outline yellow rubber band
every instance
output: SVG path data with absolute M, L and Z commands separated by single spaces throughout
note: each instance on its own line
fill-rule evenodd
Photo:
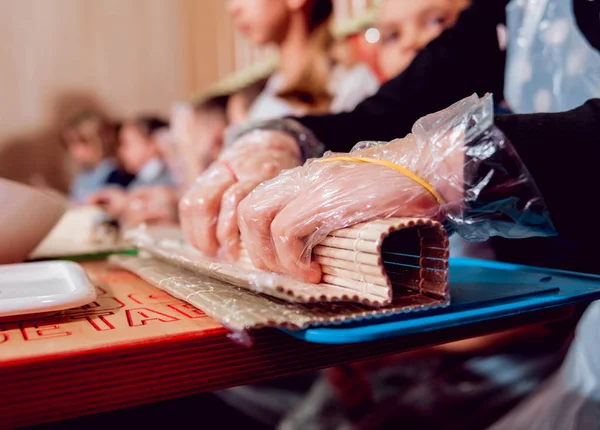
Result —
M 400 165 L 389 161 L 363 157 L 339 156 L 334 157 L 318 159 L 317 162 L 332 162 L 337 161 L 358 162 L 376 164 L 398 171 L 411 179 L 423 187 L 441 204 L 445 204 L 445 202 L 436 191 L 433 186 L 413 172 Z

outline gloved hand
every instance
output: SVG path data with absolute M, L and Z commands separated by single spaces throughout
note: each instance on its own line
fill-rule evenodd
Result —
M 323 159 L 310 162 L 304 166 L 282 173 L 276 178 L 260 185 L 240 204 L 239 217 L 241 234 L 253 263 L 257 268 L 291 275 L 316 284 L 321 278 L 320 265 L 310 261 L 312 249 L 330 233 L 334 230 L 373 219 L 397 216 L 435 216 L 443 200 L 462 195 L 460 185 L 448 186 L 448 180 L 460 184 L 462 171 L 460 137 L 442 145 L 455 144 L 460 167 L 457 172 L 449 171 L 449 158 L 444 160 L 431 153 L 428 145 L 421 145 L 413 134 L 403 139 L 366 148 L 359 147 L 348 156 L 388 161 L 406 168 L 435 187 L 437 197 L 412 178 L 386 165 L 342 160 L 327 162 L 327 156 L 335 158 L 336 154 L 329 154 Z
M 260 183 L 274 177 L 283 170 L 293 168 L 301 163 L 300 147 L 290 135 L 277 131 L 255 130 L 244 135 L 222 153 L 206 172 L 201 175 L 180 201 L 179 208 L 181 224 L 188 241 L 194 246 L 206 254 L 214 256 L 218 253 L 221 258 L 232 261 L 236 259 L 239 251 L 239 232 L 237 220 L 237 209 L 240 201 Z

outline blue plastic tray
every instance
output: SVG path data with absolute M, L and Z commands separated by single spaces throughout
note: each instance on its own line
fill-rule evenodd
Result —
M 450 259 L 450 277 L 451 305 L 445 308 L 407 314 L 324 328 L 313 328 L 301 331 L 286 331 L 291 335 L 310 342 L 332 344 L 356 343 L 427 332 L 461 326 L 568 305 L 600 299 L 600 276 L 465 258 Z

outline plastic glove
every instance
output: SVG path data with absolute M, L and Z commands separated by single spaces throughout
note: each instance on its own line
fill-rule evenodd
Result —
M 301 163 L 300 149 L 295 140 L 286 133 L 275 131 L 255 130 L 244 135 L 222 153 L 216 162 L 212 164 L 206 172 L 201 175 L 181 200 L 179 206 L 181 224 L 187 239 L 194 246 L 208 255 L 215 256 L 218 252 L 221 259 L 236 260 L 239 250 L 239 232 L 237 220 L 237 209 L 240 201 L 260 183 L 276 176 L 280 171 L 297 166 Z
M 429 191 L 407 176 L 389 167 L 374 164 L 343 161 L 321 162 L 317 160 L 298 168 L 285 172 L 273 180 L 262 184 L 241 203 L 239 216 L 242 239 L 247 247 L 253 263 L 257 268 L 283 273 L 315 283 L 321 280 L 320 266 L 315 262 L 310 263 L 312 248 L 334 230 L 376 218 L 384 218 L 394 216 L 435 216 L 441 206 Z M 350 156 L 392 161 L 407 168 L 431 183 L 436 181 L 429 171 L 432 160 L 423 147 L 419 148 L 415 137 L 410 135 L 406 138 L 365 150 L 353 151 Z
M 239 213 L 241 234 L 253 262 L 258 268 L 291 275 L 315 283 L 321 281 L 320 265 L 310 261 L 312 248 L 334 230 L 379 218 L 406 216 L 443 218 L 447 225 L 466 239 L 482 241 L 494 235 L 512 238 L 555 235 L 547 209 L 532 178 L 507 139 L 493 124 L 493 106 L 491 94 L 480 99 L 474 94 L 439 112 L 423 117 L 414 124 L 412 131 L 406 138 L 387 143 L 363 143 L 356 146 L 349 156 L 375 159 L 389 164 L 385 165 L 342 160 L 328 162 L 314 161 L 302 167 L 284 173 L 275 179 L 261 185 L 241 203 Z M 398 165 L 410 172 L 398 172 Z

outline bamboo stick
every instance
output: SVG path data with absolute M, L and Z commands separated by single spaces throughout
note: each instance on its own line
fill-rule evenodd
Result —
M 381 258 L 379 255 L 360 252 L 358 251 L 347 250 L 331 248 L 326 246 L 318 245 L 313 251 L 314 254 L 358 263 L 368 265 L 377 266 L 381 266 Z
M 325 274 L 331 275 L 346 279 L 378 285 L 386 287 L 390 287 L 391 283 L 388 277 L 383 275 L 377 276 L 364 274 L 359 272 L 342 269 L 330 266 L 324 265 L 322 268 L 322 272 Z
M 334 258 L 317 255 L 315 255 L 313 259 L 323 267 L 328 266 L 330 267 L 344 269 L 353 272 L 363 273 L 369 275 L 380 276 L 384 276 L 384 269 L 380 266 L 375 266 L 351 262 Z
M 355 239 L 350 239 L 328 236 L 324 240 L 320 242 L 320 245 L 325 246 L 341 249 L 351 250 L 364 252 L 374 254 L 378 254 L 380 249 L 380 243 L 375 241 L 371 241 Z

